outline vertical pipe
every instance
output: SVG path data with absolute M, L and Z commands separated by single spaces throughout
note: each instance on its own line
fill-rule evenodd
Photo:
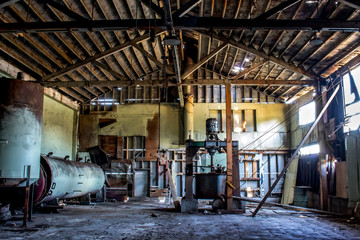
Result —
M 231 86 L 229 82 L 227 82 L 226 85 L 226 141 L 227 163 L 227 182 L 232 184 L 233 182 L 232 169 L 233 165 L 232 156 L 232 134 L 231 113 Z M 227 210 L 232 210 L 233 206 L 233 188 L 229 185 L 231 184 L 227 184 Z

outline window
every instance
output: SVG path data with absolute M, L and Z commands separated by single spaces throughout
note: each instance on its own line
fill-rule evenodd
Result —
M 345 121 L 344 132 L 348 132 L 351 131 L 356 130 L 359 128 L 360 120 L 360 101 L 355 102 L 355 94 L 351 92 L 351 87 L 349 74 L 346 74 L 343 78 L 344 93 L 345 103 Z M 360 89 L 360 67 L 358 67 L 351 71 L 352 75 L 355 83 L 356 89 L 359 93 Z
M 320 148 L 319 144 L 315 144 L 307 146 L 301 148 L 299 152 L 300 155 L 304 155 L 319 154 L 320 150 Z
M 316 114 L 315 107 L 315 102 L 311 102 L 311 103 L 305 105 L 299 108 L 299 125 L 305 125 L 311 123 L 315 121 Z
M 256 110 L 250 109 L 242 110 L 238 110 L 236 107 L 235 110 L 232 110 L 232 128 L 233 132 L 238 132 L 236 133 L 245 132 L 252 132 L 257 131 L 256 112 Z M 210 110 L 209 115 L 210 118 L 216 118 L 218 122 L 219 130 L 220 131 L 225 131 L 226 129 L 226 111 L 224 110 Z

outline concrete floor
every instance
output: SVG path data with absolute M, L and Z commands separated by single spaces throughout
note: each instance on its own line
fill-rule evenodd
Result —
M 194 214 L 182 214 L 163 209 L 169 205 L 153 200 L 147 199 L 140 201 L 130 199 L 127 203 L 114 202 L 98 203 L 94 206 L 74 205 L 65 206 L 59 213 L 34 213 L 33 221 L 29 223 L 27 228 L 21 228 L 22 221 L 11 221 L 0 226 L 0 239 L 300 239 L 360 239 L 360 222 L 352 219 L 349 223 L 349 218 L 343 218 L 306 212 L 299 212 L 273 207 L 264 207 L 255 218 L 250 217 L 253 207 L 247 207 L 246 213 L 241 215 L 215 214 L 205 211 Z

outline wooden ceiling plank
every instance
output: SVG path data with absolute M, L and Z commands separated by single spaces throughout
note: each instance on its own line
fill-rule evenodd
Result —
M 110 49 L 108 49 L 103 52 L 98 53 L 93 56 L 87 58 L 83 60 L 69 66 L 49 75 L 46 76 L 41 80 L 46 81 L 52 79 L 58 76 L 60 76 L 70 71 L 72 71 L 88 63 L 98 60 L 115 53 L 123 50 L 131 46 L 132 44 L 140 42 L 145 40 L 149 38 L 149 34 L 148 34 L 141 36 L 123 44 L 118 45 Z
M 15 51 L 12 49 L 11 49 L 5 44 L 1 41 L 0 42 L 0 51 L 2 51 L 6 53 L 8 55 L 12 57 L 23 65 L 29 69 L 31 69 L 35 74 L 36 72 L 37 76 L 31 76 L 34 77 L 36 79 L 41 78 L 39 77 L 44 76 L 45 73 L 40 69 L 39 69 L 32 64 L 31 62 L 26 59 L 25 59 Z
M 267 10 L 262 14 L 255 18 L 256 19 L 262 20 L 266 19 L 275 14 L 279 13 L 279 12 L 284 10 L 292 6 L 302 0 L 289 0 L 284 2 L 283 2 L 278 5 L 275 7 L 269 10 Z
M 161 18 L 164 16 L 164 13 L 162 8 L 161 8 L 157 5 L 151 1 L 147 0 L 140 0 L 142 4 L 144 4 L 146 6 L 152 11 L 156 14 Z
M 224 67 L 227 59 L 228 58 L 228 54 L 230 50 L 230 49 L 229 45 L 227 45 L 224 58 L 222 62 L 221 68 L 220 68 L 219 72 L 222 73 Z
M 233 79 L 238 79 L 252 71 L 259 67 L 263 66 L 263 65 L 268 61 L 265 60 L 261 61 L 252 65 L 252 66 L 248 68 L 234 76 L 230 77 L 230 79 L 235 80 Z
M 202 65 L 208 61 L 213 57 L 216 55 L 226 47 L 227 47 L 228 44 L 226 43 L 224 43 L 222 44 L 211 52 L 210 54 L 205 57 L 199 62 L 198 62 L 190 68 L 188 69 L 182 74 L 181 79 L 185 79 L 187 77 L 192 73 L 202 66 Z
M 182 6 L 174 12 L 172 14 L 174 19 L 175 18 L 180 18 L 184 16 L 189 12 L 195 7 L 203 1 L 204 0 L 191 0 L 187 2 Z M 143 0 L 145 1 L 147 0 Z
M 230 74 L 234 65 L 236 62 L 238 55 L 238 54 L 240 50 L 237 48 L 236 47 L 236 52 L 234 56 L 228 72 L 227 75 L 228 78 Z
M 260 57 L 271 61 L 286 68 L 290 70 L 298 73 L 307 77 L 311 79 L 313 79 L 318 78 L 316 74 L 305 70 L 290 63 L 288 63 L 281 59 L 277 58 L 273 56 L 270 56 L 263 52 L 257 50 L 251 47 L 246 46 L 246 45 L 232 39 L 228 39 L 214 34 L 212 34 L 212 37 L 217 39 L 225 43 L 226 42 L 234 46 L 235 47 L 239 48 L 244 51 L 249 52 Z M 209 32 L 204 34 L 210 36 Z
M 50 72 L 53 72 L 53 67 L 42 57 L 38 56 L 35 52 L 28 48 L 30 46 L 25 46 L 23 42 L 19 41 L 20 40 L 16 38 L 11 36 L 10 34 L 2 34 L 2 37 L 13 44 L 17 49 L 21 51 L 35 62 L 41 66 L 45 69 Z

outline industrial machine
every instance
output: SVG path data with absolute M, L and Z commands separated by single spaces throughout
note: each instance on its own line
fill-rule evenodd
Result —
M 75 198 L 95 193 L 101 189 L 105 182 L 105 175 L 103 170 L 99 166 L 95 164 L 71 161 L 64 159 L 65 158 L 54 157 L 49 154 L 41 156 L 41 161 L 40 178 L 35 184 L 34 199 L 34 203 L 37 204 L 50 201 L 57 199 L 66 199 Z
M 105 175 L 102 169 L 95 164 L 74 162 L 64 158 L 53 157 L 49 155 L 40 157 L 43 108 L 43 87 L 38 83 L 23 80 L 22 78 L 16 79 L 0 78 L 0 207 L 4 207 L 11 203 L 15 205 L 24 207 L 24 226 L 26 223 L 28 210 L 33 204 L 33 200 L 35 204 L 46 202 L 55 199 L 65 199 L 78 197 L 97 192 L 103 187 L 105 180 Z M 35 188 L 34 195 L 30 190 L 33 186 Z M 33 199 L 31 195 L 35 196 Z
M 206 119 L 206 141 L 195 141 L 191 139 L 186 141 L 186 173 L 185 188 L 186 194 L 181 203 L 181 211 L 184 212 L 198 211 L 198 199 L 214 199 L 213 206 L 215 208 L 226 208 L 226 184 L 230 184 L 235 189 L 239 189 L 239 168 L 238 141 L 232 141 L 232 156 L 233 164 L 232 169 L 233 184 L 227 181 L 227 175 L 220 170 L 215 168 L 214 165 L 213 157 L 216 152 L 226 151 L 226 141 L 219 140 L 218 135 L 219 131 L 217 119 L 213 118 Z M 200 149 L 205 149 L 211 158 L 210 173 L 194 173 L 193 158 Z M 194 199 L 193 183 L 194 175 L 196 182 L 195 197 Z M 233 194 L 239 194 L 238 190 Z

